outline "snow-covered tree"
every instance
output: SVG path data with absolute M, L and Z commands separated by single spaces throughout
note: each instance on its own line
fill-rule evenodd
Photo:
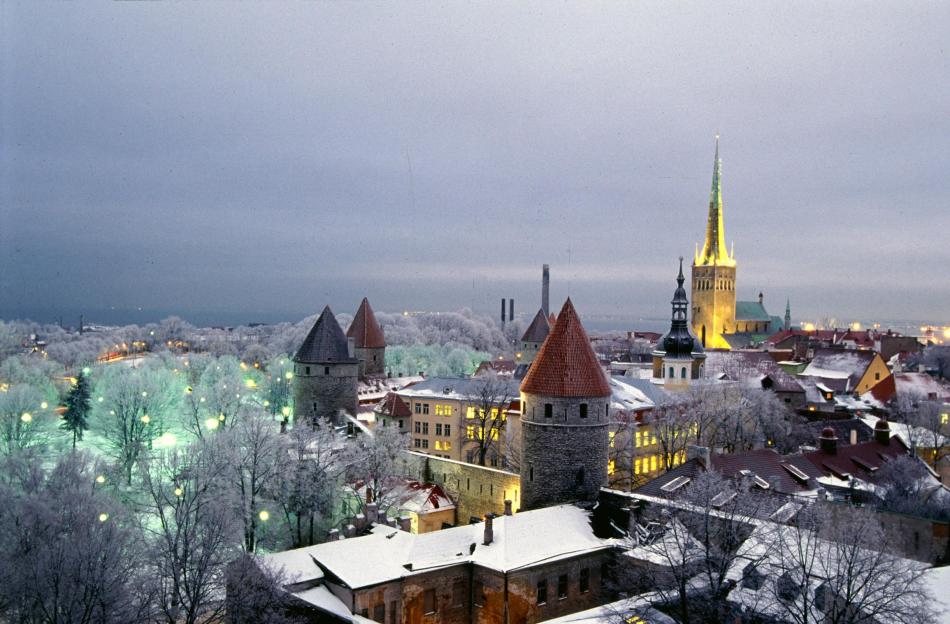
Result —
M 468 401 L 471 408 L 466 414 L 459 431 L 463 449 L 472 453 L 472 462 L 485 467 L 488 453 L 501 454 L 506 438 L 505 434 L 509 405 L 514 397 L 508 380 L 490 375 L 478 377 L 474 384 Z
M 31 449 L 40 451 L 50 442 L 55 430 L 55 413 L 48 408 L 48 404 L 44 402 L 42 393 L 32 386 L 24 384 L 11 385 L 6 392 L 0 392 L 0 454 L 11 455 Z
M 82 371 L 77 375 L 75 384 L 67 393 L 64 401 L 65 411 L 61 428 L 71 434 L 73 448 L 75 449 L 77 440 L 82 440 L 83 434 L 89 427 L 89 416 L 92 408 L 90 383 L 87 375 Z
M 360 435 L 355 463 L 351 471 L 351 481 L 362 481 L 373 490 L 375 500 L 384 505 L 387 500 L 388 489 L 399 474 L 397 459 L 402 451 L 409 447 L 409 435 L 401 432 L 395 427 L 378 427 L 370 434 Z M 388 511 L 382 506 L 379 511 Z

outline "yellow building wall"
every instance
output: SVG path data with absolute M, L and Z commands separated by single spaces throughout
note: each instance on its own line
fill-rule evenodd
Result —
M 857 385 L 856 392 L 859 394 L 864 394 L 892 374 L 879 354 L 876 354 L 862 377 Z
M 736 268 L 732 266 L 710 265 L 694 265 L 692 269 L 691 298 L 692 322 L 694 334 L 702 341 L 704 326 L 706 335 L 705 348 L 729 348 L 728 342 L 723 338 L 723 334 L 735 333 L 736 324 L 735 317 L 735 282 Z

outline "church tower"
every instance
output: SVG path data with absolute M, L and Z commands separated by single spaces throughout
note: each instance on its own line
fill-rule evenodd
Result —
M 677 285 L 672 302 L 671 329 L 659 340 L 653 354 L 653 377 L 656 383 L 662 383 L 666 389 L 674 390 L 687 387 L 692 380 L 702 379 L 704 372 L 704 363 L 706 355 L 702 346 L 690 330 L 687 319 L 688 303 L 683 285 L 685 281 L 682 264 L 684 258 L 680 257 L 680 264 Z
M 607 484 L 608 450 L 608 413 L 611 391 L 606 377 L 570 299 L 564 305 L 521 385 L 522 416 L 521 509 L 533 509 L 566 502 L 595 499 L 601 487 Z
M 784 319 L 784 324 L 783 329 L 787 331 L 791 329 L 791 318 L 790 305 L 790 301 L 791 300 L 787 299 L 785 314 Z
M 719 156 L 719 138 L 717 134 L 713 176 L 705 238 L 701 252 L 697 249 L 692 267 L 692 323 L 694 331 L 705 348 L 730 348 L 723 335 L 735 332 L 736 302 L 735 280 L 736 276 L 736 265 L 734 254 L 727 250 L 725 242 L 721 181 L 721 160 Z

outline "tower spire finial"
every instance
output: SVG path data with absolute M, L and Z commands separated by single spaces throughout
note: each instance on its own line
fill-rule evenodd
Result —
M 679 255 L 679 271 L 677 279 L 677 283 L 681 288 L 685 280 L 683 273 L 683 263 L 684 257 Z
M 697 264 L 731 266 L 733 261 L 728 252 L 725 242 L 721 185 L 721 159 L 719 153 L 719 136 L 717 133 L 716 140 L 714 163 L 705 241 Z

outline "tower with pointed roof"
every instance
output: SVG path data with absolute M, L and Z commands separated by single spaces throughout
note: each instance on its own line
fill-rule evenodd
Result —
M 783 330 L 787 331 L 791 329 L 791 318 L 790 305 L 790 301 L 791 300 L 787 299 L 785 312 Z
M 690 330 L 687 315 L 689 306 L 684 287 L 683 258 L 680 257 L 679 273 L 676 279 L 677 285 L 672 301 L 672 312 L 670 329 L 658 342 L 653 354 L 653 377 L 656 383 L 661 383 L 669 389 L 685 388 L 693 380 L 702 379 L 706 355 L 700 342 Z
M 348 340 L 352 341 L 354 355 L 359 363 L 359 377 L 361 378 L 384 375 L 385 370 L 385 349 L 386 345 L 383 332 L 376 319 L 372 308 L 369 303 L 368 299 L 364 297 L 346 334 Z
M 295 419 L 308 419 L 316 423 L 326 419 L 338 425 L 344 421 L 340 411 L 356 416 L 358 403 L 357 394 L 358 362 L 349 348 L 348 341 L 329 306 L 326 306 L 294 356 L 294 395 Z
M 518 358 L 520 362 L 529 363 L 533 361 L 549 333 L 551 325 L 542 307 L 537 313 L 531 323 L 525 331 L 521 338 L 519 354 Z
M 722 335 L 735 332 L 736 318 L 736 262 L 733 254 L 726 248 L 721 183 L 721 160 L 719 156 L 719 138 L 717 134 L 713 174 L 705 238 L 702 249 L 697 248 L 692 267 L 692 326 L 703 347 L 714 348 L 728 348 L 729 344 Z
M 608 415 L 611 392 L 605 375 L 570 299 L 565 303 L 520 387 L 522 410 L 521 508 L 530 509 L 572 501 L 595 499 L 601 487 L 607 483 L 608 453 Z

